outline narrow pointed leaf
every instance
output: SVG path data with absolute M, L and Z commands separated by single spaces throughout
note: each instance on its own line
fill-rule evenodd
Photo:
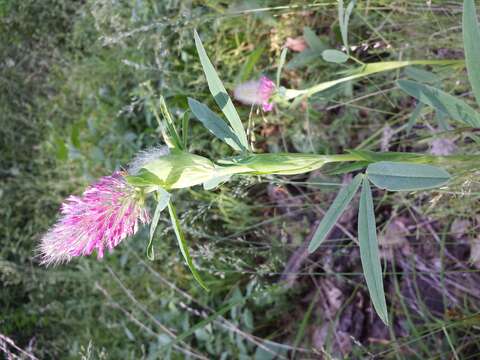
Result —
M 480 115 L 477 111 L 460 99 L 436 88 L 408 80 L 400 80 L 396 82 L 400 88 L 423 103 L 431 106 L 444 113 L 448 116 L 469 126 L 478 128 L 480 125 Z
M 183 149 L 187 150 L 188 148 L 189 127 L 190 117 L 188 111 L 185 111 L 182 118 L 182 137 Z
M 204 48 L 198 33 L 195 30 L 194 37 L 197 50 L 207 81 L 210 91 L 218 105 L 221 109 L 244 148 L 248 149 L 248 144 L 245 130 L 238 114 L 233 104 L 214 67 L 210 61 Z
M 475 5 L 473 0 L 465 0 L 463 8 L 463 33 L 465 56 L 467 70 L 470 83 L 478 105 L 480 106 L 480 30 L 476 13 Z
M 239 139 L 228 124 L 207 106 L 200 102 L 192 98 L 188 98 L 188 103 L 190 108 L 192 112 L 199 121 L 214 135 L 218 138 L 226 143 L 230 146 L 237 151 L 246 150 L 241 143 Z
M 349 185 L 340 190 L 332 204 L 322 219 L 313 236 L 308 248 L 309 253 L 313 252 L 320 246 L 334 226 L 350 202 L 360 186 L 363 176 L 362 174 L 358 174 Z
M 154 261 L 153 239 L 160 217 L 161 212 L 166 208 L 170 199 L 170 194 L 162 188 L 157 189 L 157 204 L 152 221 L 150 227 L 150 233 L 149 240 L 146 251 L 148 259 Z
M 168 109 L 167 105 L 163 96 L 160 96 L 160 109 L 164 119 L 166 127 L 166 134 L 165 134 L 169 141 L 165 140 L 166 143 L 172 145 L 168 147 L 170 147 L 185 150 L 181 147 L 183 146 L 182 141 L 176 128 L 175 123 Z
M 371 182 L 380 188 L 392 191 L 411 191 L 437 188 L 447 183 L 451 177 L 447 171 L 441 168 L 432 165 L 382 161 L 371 164 L 367 167 L 366 173 Z
M 365 176 L 363 180 L 360 200 L 358 220 L 358 234 L 362 267 L 373 306 L 378 315 L 385 324 L 388 325 L 388 312 L 384 292 L 382 271 L 379 254 L 378 242 L 376 232 L 376 227 L 372 196 L 368 180 Z
M 243 82 L 249 79 L 253 70 L 254 70 L 254 67 L 259 60 L 261 56 L 265 50 L 265 46 L 258 46 L 254 51 L 250 53 L 242 67 L 237 77 L 237 83 Z
M 348 27 L 351 14 L 353 10 L 353 8 L 355 4 L 355 0 L 350 1 L 350 2 L 345 10 L 343 0 L 340 0 L 338 4 L 338 11 L 340 30 L 343 42 L 347 52 L 348 54 L 349 52 L 348 37 Z
M 168 208 L 172 223 L 173 228 L 178 242 L 179 247 L 184 258 L 192 274 L 195 279 L 204 290 L 210 291 L 206 285 L 201 278 L 194 265 L 192 258 L 191 258 L 184 234 L 181 228 L 179 220 L 173 203 L 170 200 L 168 203 Z
M 342 40 L 344 43 L 345 45 L 347 33 L 345 33 L 345 26 L 344 22 L 345 18 L 345 14 L 344 1 L 342 0 L 338 0 L 337 8 L 338 14 L 338 18 L 339 24 Z

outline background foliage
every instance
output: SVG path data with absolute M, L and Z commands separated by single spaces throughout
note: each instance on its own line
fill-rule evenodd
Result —
M 193 41 L 193 29 L 197 29 L 228 90 L 240 82 L 264 74 L 274 78 L 280 52 L 288 37 L 297 38 L 309 26 L 329 48 L 339 48 L 342 41 L 334 2 L 270 1 L 218 1 L 4 0 L 0 2 L 0 200 L 0 236 L 0 333 L 37 358 L 184 358 L 187 351 L 198 357 L 230 359 L 317 358 L 476 358 L 478 354 L 480 240 L 478 236 L 478 175 L 435 193 L 393 193 L 376 191 L 376 210 L 392 328 L 386 328 L 374 314 L 367 295 L 356 244 L 355 213 L 348 210 L 333 233 L 315 254 L 308 256 L 306 247 L 318 220 L 331 202 L 343 178 L 318 171 L 308 177 L 236 180 L 211 193 L 196 188 L 174 196 L 196 262 L 212 291 L 207 294 L 194 283 L 180 256 L 168 219 L 161 219 L 155 241 L 155 262 L 145 257 L 148 228 L 101 261 L 90 258 L 76 260 L 67 265 L 44 270 L 34 256 L 37 239 L 53 223 L 61 200 L 71 193 L 79 193 L 92 180 L 125 165 L 138 150 L 158 144 L 160 136 L 153 113 L 160 93 L 165 97 L 173 113 L 181 119 L 188 95 L 212 105 Z M 394 81 L 401 77 L 430 82 L 473 103 L 464 71 L 439 68 L 430 73 L 416 69 L 377 76 L 333 89 L 292 111 L 282 109 L 266 114 L 241 106 L 241 118 L 250 124 L 256 150 L 331 153 L 354 149 L 429 152 L 450 147 L 452 152 L 475 153 L 479 140 L 473 135 L 451 130 L 427 108 L 422 110 L 415 126 L 410 131 L 407 124 L 415 103 L 396 88 Z M 350 21 L 349 42 L 363 62 L 421 58 L 462 58 L 461 1 L 377 1 L 359 3 Z M 281 81 L 290 87 L 306 87 L 335 76 L 344 67 L 324 62 L 321 57 L 289 53 Z M 190 150 L 201 154 L 230 154 L 228 147 L 216 140 L 191 118 Z M 15 355 L 20 352 L 1 338 L 0 349 Z

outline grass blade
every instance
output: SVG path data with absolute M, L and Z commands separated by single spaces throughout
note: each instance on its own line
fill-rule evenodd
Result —
M 200 286 L 207 291 L 210 291 L 206 285 L 201 278 L 194 265 L 192 258 L 191 258 L 184 234 L 180 226 L 180 223 L 173 203 L 170 200 L 168 203 L 168 208 L 172 223 L 173 228 L 182 254 L 193 276 Z
M 392 191 L 412 191 L 436 188 L 448 182 L 451 177 L 449 173 L 443 169 L 430 165 L 383 161 L 370 164 L 367 168 L 366 173 L 371 182 L 380 188 Z
M 177 148 L 183 150 L 183 144 L 175 125 L 175 124 L 166 104 L 165 100 L 163 96 L 161 96 L 159 102 L 160 100 L 160 109 L 163 116 L 165 120 L 167 135 L 169 139 L 174 148 Z M 166 141 L 167 145 L 169 143 Z
M 344 45 L 346 44 L 348 39 L 347 38 L 348 35 L 345 30 L 345 26 L 344 22 L 345 18 L 345 11 L 344 4 L 343 0 L 338 0 L 337 8 L 338 14 L 338 18 L 341 35 Z M 347 45 L 347 50 L 345 51 L 348 51 L 348 47 Z
M 284 64 L 285 66 L 286 57 L 288 50 L 289 49 L 285 47 L 284 49 L 283 47 L 281 54 L 280 53 L 279 63 L 277 68 L 276 79 L 276 84 L 277 88 L 280 86 L 281 74 Z
M 230 126 L 227 125 L 224 120 L 202 103 L 192 98 L 188 98 L 188 103 L 190 108 L 192 112 L 201 123 L 215 136 L 226 143 L 230 146 L 237 151 L 246 150 L 242 145 L 236 134 L 233 131 Z
M 265 50 L 265 46 L 262 46 L 257 48 L 249 55 L 237 77 L 237 82 L 239 83 L 248 80 L 256 64 Z
M 210 91 L 218 105 L 221 109 L 244 148 L 248 150 L 248 144 L 245 130 L 238 114 L 233 104 L 214 67 L 210 61 L 207 55 L 197 31 L 194 31 L 194 37 L 197 50 L 207 81 Z
M 190 117 L 188 111 L 187 111 L 183 114 L 182 121 L 182 129 L 181 127 L 182 133 L 182 137 L 183 149 L 187 150 L 188 148 L 189 127 Z
M 479 106 L 480 106 L 480 28 L 477 19 L 475 5 L 473 0 L 465 0 L 463 7 L 463 34 L 465 57 L 468 76 L 475 97 Z
M 351 201 L 361 184 L 363 175 L 362 174 L 358 174 L 349 185 L 340 190 L 334 201 L 322 219 L 313 236 L 308 248 L 309 253 L 313 252 L 320 246 L 334 226 L 345 209 Z
M 372 303 L 375 310 L 383 322 L 388 326 L 388 312 L 385 297 L 383 282 L 382 270 L 380 261 L 375 219 L 372 196 L 368 179 L 364 177 L 362 182 L 362 186 L 358 218 L 358 235 L 360 247 L 360 256 L 364 274 Z
M 157 204 L 152 221 L 150 228 L 150 234 L 146 252 L 147 254 L 147 258 L 153 261 L 154 260 L 153 239 L 155 231 L 159 222 L 160 214 L 167 206 L 170 199 L 171 194 L 166 191 L 162 188 L 159 188 L 156 193 L 157 200 Z
M 396 82 L 400 88 L 423 103 L 429 105 L 442 112 L 454 119 L 475 128 L 480 127 L 480 114 L 462 100 L 438 89 L 433 87 L 408 80 L 400 80 Z

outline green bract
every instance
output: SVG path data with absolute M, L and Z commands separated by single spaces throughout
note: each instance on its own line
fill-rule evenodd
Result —
M 142 168 L 137 175 L 128 177 L 128 181 L 135 186 L 158 186 L 167 190 L 171 189 L 186 188 L 200 184 L 208 180 L 215 175 L 215 166 L 212 161 L 202 156 L 180 151 L 172 151 L 171 153 L 146 163 Z

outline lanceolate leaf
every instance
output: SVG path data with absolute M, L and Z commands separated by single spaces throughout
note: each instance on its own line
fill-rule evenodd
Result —
M 241 143 L 237 136 L 224 120 L 211 110 L 205 105 L 192 98 L 188 98 L 188 103 L 191 110 L 198 120 L 200 120 L 205 127 L 214 135 L 229 145 L 235 150 L 239 151 L 246 150 Z
M 362 181 L 363 176 L 362 174 L 358 174 L 349 185 L 340 190 L 337 196 L 320 223 L 313 236 L 308 248 L 309 253 L 314 252 L 321 244 L 325 239 L 344 211 L 357 191 Z
M 161 188 L 157 189 L 157 204 L 152 221 L 150 227 L 150 234 L 146 252 L 149 259 L 153 261 L 154 260 L 153 239 L 160 217 L 161 212 L 166 208 L 170 199 L 170 193 Z
M 358 219 L 358 234 L 360 249 L 360 255 L 364 274 L 372 303 L 376 312 L 384 323 L 388 326 L 388 314 L 384 291 L 382 271 L 379 254 L 378 243 L 376 232 L 376 227 L 372 196 L 368 180 L 365 176 L 363 180 L 360 201 Z
M 349 20 L 355 4 L 355 0 L 351 0 L 346 9 L 345 11 L 344 8 L 343 0 L 340 0 L 338 6 L 338 10 L 340 29 L 343 42 L 347 52 L 348 54 L 349 52 L 348 37 L 348 30 Z
M 201 278 L 199 274 L 195 268 L 192 258 L 191 258 L 184 234 L 180 226 L 180 223 L 173 204 L 170 200 L 168 203 L 168 208 L 172 223 L 173 228 L 182 254 L 193 276 L 202 288 L 208 291 L 210 291 L 206 285 Z
M 448 172 L 443 169 L 431 165 L 381 161 L 368 165 L 366 173 L 368 177 L 377 187 L 393 191 L 410 191 L 435 188 L 443 185 L 448 182 L 451 176 Z
M 475 5 L 473 0 L 465 0 L 463 10 L 463 33 L 465 56 L 469 80 L 473 89 L 474 94 L 478 104 L 480 107 L 480 28 L 477 19 Z
M 231 126 L 244 148 L 248 150 L 248 144 L 245 130 L 238 114 L 233 104 L 214 67 L 210 61 L 207 55 L 197 31 L 194 32 L 194 37 L 197 50 L 207 81 L 210 91 L 218 105 L 230 123 Z
M 480 114 L 463 101 L 436 88 L 430 86 L 407 80 L 400 80 L 396 82 L 400 88 L 423 103 L 427 104 L 444 113 L 456 120 L 464 123 L 472 127 L 480 128 Z

